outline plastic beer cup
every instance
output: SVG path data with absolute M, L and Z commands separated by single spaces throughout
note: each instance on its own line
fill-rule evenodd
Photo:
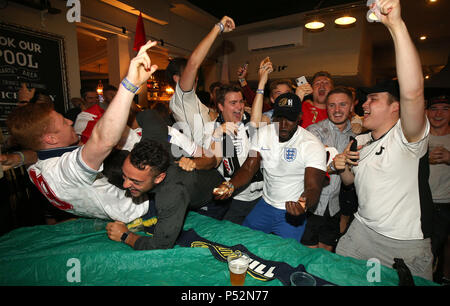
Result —
M 230 276 L 231 286 L 243 286 L 245 282 L 245 278 L 250 261 L 250 259 L 247 254 L 243 253 L 238 250 L 227 257 L 228 265 Z
M 291 285 L 294 286 L 316 286 L 316 280 L 309 274 L 305 272 L 293 272 L 290 277 Z

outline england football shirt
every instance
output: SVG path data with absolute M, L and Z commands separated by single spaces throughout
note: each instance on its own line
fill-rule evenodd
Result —
M 43 195 L 55 206 L 60 209 L 79 216 L 86 217 L 121 221 L 125 223 L 129 223 L 135 219 L 140 217 L 146 213 L 148 209 L 148 200 L 135 202 L 131 197 L 126 196 L 125 191 L 109 183 L 106 178 L 101 175 L 102 168 L 95 171 L 85 164 L 81 156 L 83 146 L 59 157 L 54 157 L 43 160 L 39 160 L 34 164 L 28 168 L 30 178 Z
M 316 136 L 302 128 L 298 127 L 291 139 L 283 143 L 279 142 L 278 133 L 278 124 L 274 123 L 259 129 L 251 144 L 251 150 L 259 152 L 262 158 L 262 168 L 264 177 L 263 198 L 269 204 L 279 209 L 285 209 L 285 201 L 297 201 L 304 190 L 304 181 L 305 169 L 308 167 L 316 168 L 326 172 L 326 153 L 324 145 L 320 142 Z

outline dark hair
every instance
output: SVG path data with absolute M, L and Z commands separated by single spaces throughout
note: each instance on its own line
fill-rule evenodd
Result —
M 241 87 L 236 84 L 223 84 L 217 89 L 216 96 L 216 102 L 223 105 L 225 101 L 225 97 L 227 93 L 232 92 L 241 92 L 242 94 L 242 90 Z
M 143 170 L 147 165 L 151 167 L 153 172 L 156 170 L 156 175 L 163 172 L 167 171 L 170 163 L 170 157 L 168 152 L 161 143 L 156 141 L 144 138 L 140 142 L 136 143 L 130 154 L 130 161 L 132 165 L 141 170 Z
M 353 103 L 353 94 L 352 89 L 351 91 L 348 87 L 340 86 L 329 91 L 328 95 L 327 93 L 326 102 L 327 102 L 329 98 L 332 94 L 343 94 L 347 95 L 352 103 Z
M 215 105 L 210 96 L 210 93 L 209 93 L 205 91 L 198 91 L 196 93 L 201 102 L 205 105 L 209 107 L 211 107 L 215 108 Z
M 326 71 L 319 71 L 314 74 L 312 79 L 312 83 L 314 83 L 314 80 L 318 77 L 322 76 L 326 77 L 330 79 L 332 85 L 334 85 L 334 82 L 332 78 L 330 73 Z
M 54 102 L 50 95 L 48 90 L 42 89 L 37 88 L 36 90 L 35 88 L 35 92 L 33 96 L 29 101 L 29 103 L 44 103 L 42 102 L 52 103 Z
M 123 178 L 122 167 L 123 163 L 130 152 L 126 150 L 113 149 L 112 151 L 106 158 L 103 162 L 103 169 L 102 173 L 108 180 L 108 182 L 112 184 L 121 189 L 126 189 L 123 186 Z
M 275 80 L 271 82 L 269 88 L 269 93 L 271 97 L 273 92 L 275 90 L 278 85 L 284 85 L 288 86 L 291 92 L 293 92 L 293 84 L 291 80 L 286 78 L 285 79 L 281 79 Z
M 93 92 L 97 93 L 96 88 L 92 87 L 83 87 L 80 91 L 81 96 L 84 100 L 86 97 L 87 92 Z
M 217 87 L 219 87 L 223 84 L 219 81 L 215 81 L 217 82 L 213 82 L 209 87 L 209 91 L 212 95 L 214 89 Z
M 187 64 L 187 59 L 179 57 L 171 60 L 168 65 L 165 71 L 166 76 L 168 84 L 175 89 L 176 84 L 173 79 L 173 76 L 177 75 L 181 77 L 181 75 L 183 71 Z
M 174 122 L 172 122 L 169 106 L 164 102 L 160 101 L 157 102 L 151 106 L 151 109 L 155 111 L 162 119 L 168 126 L 172 126 Z

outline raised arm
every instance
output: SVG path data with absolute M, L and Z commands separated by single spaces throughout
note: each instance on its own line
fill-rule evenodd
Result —
M 264 89 L 267 82 L 269 74 L 273 71 L 273 67 L 271 62 L 268 57 L 260 63 L 259 72 L 259 79 L 258 88 L 254 100 L 252 104 L 251 118 L 251 122 L 257 127 L 261 121 L 262 117 L 263 106 L 264 94 Z
M 196 48 L 191 55 L 181 76 L 179 83 L 181 89 L 186 92 L 192 90 L 194 86 L 198 70 L 204 60 L 216 38 L 221 33 L 223 27 L 223 32 L 228 32 L 232 31 L 235 27 L 234 21 L 230 17 L 224 16 L 220 22 L 213 27 L 213 28 L 207 35 L 199 44 Z
M 153 73 L 157 70 L 157 66 L 151 64 L 151 60 L 147 53 L 148 49 L 156 45 L 158 43 L 149 41 L 146 45 L 142 46 L 137 56 L 131 60 L 127 76 L 121 84 L 116 95 L 110 104 L 102 117 L 97 123 L 94 128 L 91 136 L 83 148 L 82 155 L 83 160 L 87 165 L 93 169 L 99 169 L 103 161 L 113 148 L 119 141 L 126 126 L 131 104 L 135 95 L 132 91 L 143 85 Z
M 407 140 L 411 142 L 419 140 L 423 135 L 426 124 L 426 119 L 424 107 L 424 83 L 422 69 L 420 59 L 417 51 L 411 39 L 406 26 L 401 17 L 401 9 L 399 0 L 380 0 L 379 3 L 381 15 L 380 21 L 387 27 L 393 39 L 395 49 L 397 74 L 400 90 L 400 115 L 403 132 Z

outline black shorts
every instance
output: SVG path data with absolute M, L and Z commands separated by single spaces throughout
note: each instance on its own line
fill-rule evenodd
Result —
M 325 211 L 324 216 L 320 216 L 308 213 L 307 218 L 307 222 L 303 236 L 301 240 L 301 244 L 308 246 L 313 246 L 318 244 L 319 242 L 327 245 L 335 247 L 340 236 L 340 214 L 339 212 L 335 215 L 331 217 L 329 213 L 328 206 Z

